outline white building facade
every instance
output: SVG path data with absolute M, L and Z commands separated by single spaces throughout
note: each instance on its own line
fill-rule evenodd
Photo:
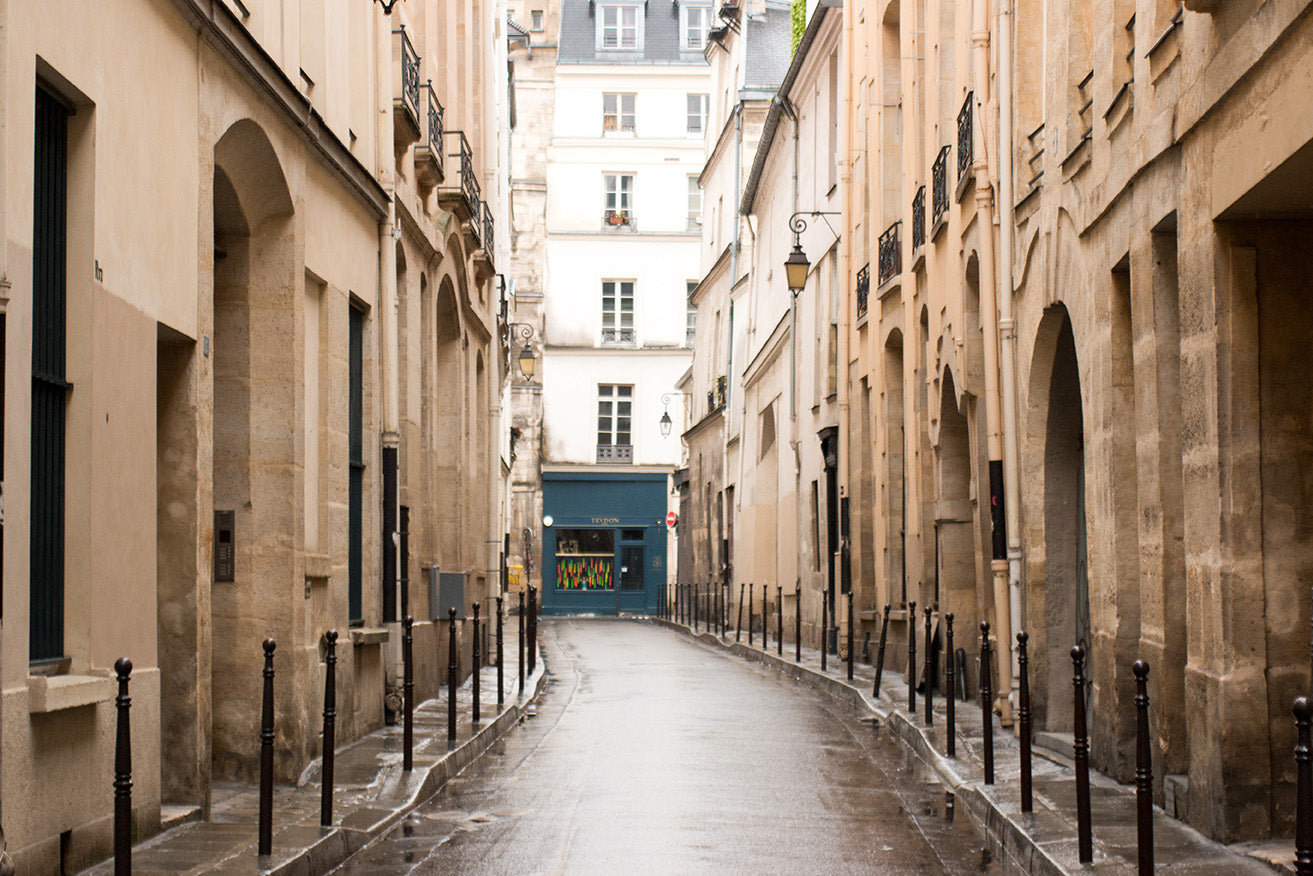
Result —
M 667 523 L 670 473 L 680 465 L 684 401 L 675 384 L 689 366 L 692 338 L 687 294 L 699 277 L 701 203 L 699 184 L 711 78 L 703 53 L 712 13 L 710 4 L 566 1 L 562 6 L 556 77 L 554 126 L 547 159 L 543 390 L 543 607 L 546 612 L 654 610 L 671 573 Z M 662 430 L 663 413 L 675 428 Z

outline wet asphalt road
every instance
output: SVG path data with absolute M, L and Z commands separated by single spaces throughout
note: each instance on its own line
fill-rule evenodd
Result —
M 535 717 L 506 735 L 492 750 L 384 837 L 341 867 L 340 874 L 662 873 L 925 874 L 982 872 L 982 844 L 962 819 L 945 820 L 943 789 L 925 782 L 915 762 L 850 708 L 757 666 L 646 622 L 610 619 L 543 620 L 540 628 L 548 673 Z

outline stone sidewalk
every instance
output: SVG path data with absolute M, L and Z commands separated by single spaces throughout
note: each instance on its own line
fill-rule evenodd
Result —
M 687 626 L 664 620 L 656 621 L 693 636 L 698 641 L 760 663 L 802 683 L 812 685 L 873 715 L 881 732 L 891 732 L 926 766 L 927 780 L 938 781 L 952 797 L 952 809 L 965 812 L 984 836 L 994 860 L 1002 863 L 1004 871 L 1057 876 L 1064 874 L 1136 874 L 1137 868 L 1136 791 L 1091 769 L 1091 804 L 1094 854 L 1092 865 L 1079 864 L 1076 831 L 1074 767 L 1063 755 L 1036 747 L 1033 759 L 1033 813 L 1020 812 L 1019 743 L 1012 731 L 994 724 L 996 784 L 985 786 L 982 754 L 983 726 L 978 702 L 958 702 L 956 706 L 957 758 L 944 757 L 946 713 L 943 695 L 935 696 L 932 727 L 924 726 L 924 699 L 918 694 L 916 715 L 908 713 L 905 674 L 885 668 L 880 699 L 872 698 L 874 667 L 855 661 L 853 682 L 847 682 L 847 663 L 830 656 L 827 671 L 822 673 L 820 651 L 803 647 L 801 662 L 795 662 L 796 646 L 786 641 L 781 657 L 772 629 L 768 648 L 763 649 L 759 630 L 754 636 L 754 647 L 748 647 L 746 629 L 737 644 L 731 628 L 724 639 L 704 631 L 696 633 Z M 1274 870 L 1293 873 L 1293 843 L 1233 848 L 1215 842 L 1154 807 L 1155 871 L 1193 876 L 1271 876 Z
M 447 702 L 445 694 L 418 705 L 414 715 L 413 770 L 409 773 L 402 771 L 402 725 L 387 726 L 337 750 L 335 764 L 334 828 L 320 828 L 320 761 L 315 761 L 296 786 L 274 786 L 272 854 L 264 859 L 257 855 L 258 785 L 218 784 L 214 785 L 210 821 L 185 823 L 157 834 L 133 847 L 133 874 L 271 874 L 297 876 L 326 873 L 394 825 L 413 808 L 425 801 L 530 713 L 545 671 L 540 654 L 533 675 L 526 678 L 524 695 L 518 695 L 518 671 L 515 664 L 516 617 L 511 617 L 506 626 L 505 706 L 496 706 L 497 667 L 488 665 L 481 670 L 480 723 L 473 725 L 471 679 L 466 679 L 457 695 L 458 731 L 454 748 L 447 745 Z M 114 871 L 112 859 L 83 872 L 97 876 L 110 876 Z

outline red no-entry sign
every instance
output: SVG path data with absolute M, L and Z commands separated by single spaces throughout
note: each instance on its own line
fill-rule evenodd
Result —
M 666 522 L 668 526 L 675 526 L 677 521 L 677 514 L 673 511 L 669 511 L 666 517 Z

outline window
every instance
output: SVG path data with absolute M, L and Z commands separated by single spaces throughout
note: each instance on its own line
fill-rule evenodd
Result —
M 690 299 L 686 306 L 686 331 L 685 346 L 691 348 L 694 346 L 697 311 L 697 307 Z M 698 284 L 696 281 L 687 281 L 688 294 L 690 297 Z
M 32 303 L 33 319 L 30 532 L 30 626 L 29 655 L 32 662 L 55 661 L 64 657 L 65 430 L 67 398 L 72 387 L 66 380 L 66 295 L 68 119 L 72 112 L 58 98 L 38 86 L 35 103 L 35 145 Z
M 544 29 L 543 20 L 543 10 L 531 10 L 531 31 L 541 31 Z
M 574 591 L 601 590 L 613 590 L 614 530 L 568 529 L 558 529 L 556 533 L 557 589 Z
M 705 94 L 687 94 L 687 130 L 689 134 L 703 135 L 705 131 L 709 95 Z
M 702 225 L 702 192 L 697 175 L 688 175 L 688 228 L 693 231 Z
M 633 132 L 635 125 L 635 94 L 605 93 L 603 97 L 603 132 Z
M 365 313 L 353 305 L 349 314 L 349 383 L 348 406 L 349 467 L 348 552 L 348 602 L 350 623 L 360 623 L 363 619 L 362 591 L 363 571 L 363 489 L 365 469 L 363 443 L 363 348 Z
M 638 50 L 642 48 L 640 38 L 638 6 L 628 6 L 609 5 L 601 7 L 599 50 Z
M 604 174 L 605 199 L 604 204 L 604 222 L 610 226 L 629 226 L 632 221 L 632 204 L 633 174 Z
M 682 10 L 681 25 L 681 51 L 700 51 L 704 49 L 712 17 L 712 9 L 708 6 L 701 6 L 685 5 Z
M 633 344 L 635 340 L 634 323 L 634 280 L 608 280 L 602 282 L 602 340 L 604 344 Z
M 633 389 L 632 385 L 598 385 L 598 461 L 631 461 L 631 429 Z

